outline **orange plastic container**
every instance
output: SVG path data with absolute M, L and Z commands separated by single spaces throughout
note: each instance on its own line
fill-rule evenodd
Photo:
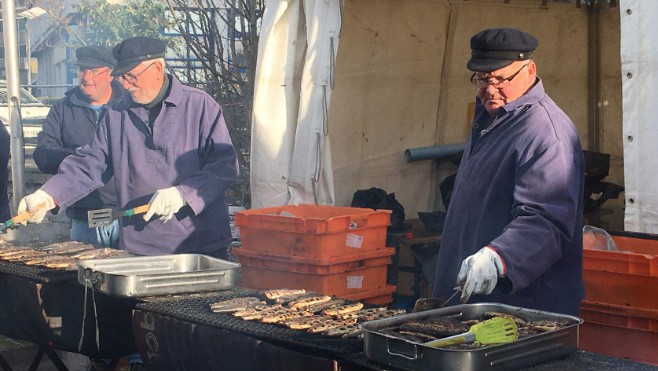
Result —
M 361 208 L 308 205 L 291 205 L 287 206 L 248 210 L 235 213 L 236 223 L 239 229 L 243 249 L 268 253 L 273 255 L 303 257 L 323 259 L 360 253 L 386 248 L 386 229 L 390 222 L 390 210 L 377 210 Z
M 396 286 L 390 285 L 381 288 L 359 292 L 343 295 L 340 297 L 348 300 L 359 301 L 364 303 L 376 305 L 385 306 L 391 303 L 393 300 L 392 294 L 396 291 Z
M 253 256 L 246 250 L 235 249 L 234 253 L 242 265 L 242 287 L 257 289 L 300 288 L 326 295 L 341 296 L 386 287 L 387 267 L 391 262 L 390 256 L 395 252 L 395 248 L 387 248 L 370 254 L 369 258 L 347 261 L 342 257 L 337 262 L 328 264 L 309 264 L 307 258 L 290 257 L 286 260 L 278 259 L 265 259 Z
M 374 266 L 387 265 L 391 263 L 391 255 L 395 255 L 395 248 L 391 248 L 369 251 L 358 254 L 349 255 L 325 259 L 318 259 L 302 257 L 295 257 L 274 255 L 240 248 L 235 248 L 231 251 L 242 265 L 254 266 L 278 270 L 282 269 L 290 272 L 320 274 L 328 274 L 339 273 L 360 268 L 367 266 Z
M 638 308 L 658 310 L 658 241 L 657 236 L 644 234 L 628 234 L 624 236 L 612 235 L 619 251 L 590 250 L 585 248 L 583 255 L 583 275 L 585 283 L 586 301 L 591 302 Z
M 579 348 L 593 352 L 658 365 L 658 320 L 658 311 L 584 301 L 581 307 L 580 315 L 585 322 L 579 327 Z

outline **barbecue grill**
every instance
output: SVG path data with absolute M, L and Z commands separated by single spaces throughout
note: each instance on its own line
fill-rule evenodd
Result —
M 132 334 L 131 315 L 135 304 L 134 300 L 114 298 L 100 293 L 94 293 L 93 297 L 96 303 L 97 316 L 95 316 L 92 295 L 88 293 L 85 314 L 85 288 L 77 283 L 77 271 L 72 271 L 27 265 L 20 262 L 0 261 L 0 296 L 11 300 L 0 300 L 0 333 L 11 338 L 23 340 L 37 344 L 40 348 L 33 361 L 33 365 L 37 366 L 43 354 L 47 354 L 60 370 L 67 370 L 53 349 L 83 354 L 91 357 L 118 358 L 135 352 L 136 348 Z M 84 320 L 84 333 L 80 342 Z M 95 325 L 98 317 L 98 329 Z
M 235 289 L 222 292 L 184 296 L 159 297 L 136 305 L 136 309 L 164 315 L 172 318 L 222 329 L 288 347 L 306 353 L 331 358 L 362 351 L 364 343 L 359 339 L 332 338 L 317 334 L 311 334 L 304 331 L 294 330 L 278 325 L 261 323 L 257 321 L 246 321 L 228 314 L 211 312 L 210 307 L 211 303 L 236 297 L 253 296 L 258 296 L 258 291 L 242 289 Z
M 34 266 L 27 265 L 17 262 L 0 261 L 0 274 L 6 274 L 23 278 L 36 283 L 50 283 L 70 281 L 77 279 L 77 271 L 69 271 L 58 269 L 54 269 L 33 265 Z
M 78 349 L 81 331 L 85 293 L 84 288 L 76 282 L 78 272 L 51 269 L 14 262 L 0 261 L 0 296 L 12 299 L 0 301 L 0 334 L 32 342 L 41 346 L 40 353 L 35 356 L 36 364 L 44 352 L 53 359 L 60 371 L 67 369 L 52 349 L 69 351 L 93 357 L 115 358 L 140 350 L 147 363 L 154 362 L 158 370 L 237 369 L 233 365 L 245 365 L 240 371 L 256 370 L 275 369 L 283 364 L 290 370 L 330 370 L 338 368 L 345 370 L 387 370 L 386 366 L 369 361 L 363 352 L 363 342 L 358 339 L 329 338 L 321 335 L 292 330 L 276 325 L 242 320 L 228 314 L 212 313 L 210 303 L 237 297 L 258 295 L 256 290 L 236 289 L 217 292 L 178 294 L 137 299 L 111 297 L 98 292 L 94 293 L 98 315 L 99 349 L 96 348 L 96 330 L 90 291 L 88 294 L 83 348 Z M 647 370 L 652 367 L 629 361 L 579 351 L 575 356 L 528 368 L 534 370 L 565 369 L 592 369 L 603 364 L 631 370 Z M 167 348 L 175 357 L 162 357 Z M 235 363 L 226 363 L 229 358 Z

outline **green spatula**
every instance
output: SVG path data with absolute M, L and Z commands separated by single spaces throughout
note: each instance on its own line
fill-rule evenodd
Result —
M 468 332 L 424 343 L 423 345 L 434 347 L 441 347 L 477 341 L 483 344 L 499 344 L 510 343 L 518 339 L 517 325 L 512 318 L 496 317 L 481 322 L 471 326 Z

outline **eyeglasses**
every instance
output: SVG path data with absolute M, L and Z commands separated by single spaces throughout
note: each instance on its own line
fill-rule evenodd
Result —
M 116 77 L 119 82 L 122 83 L 127 83 L 132 84 L 136 83 L 138 77 L 141 75 L 152 66 L 157 62 L 153 62 L 150 64 L 140 72 L 136 74 L 126 73 Z
M 491 77 L 478 77 L 477 73 L 473 73 L 470 79 L 471 83 L 475 84 L 479 88 L 485 88 L 489 85 L 492 85 L 494 88 L 501 89 L 508 87 L 510 83 L 529 63 L 526 63 L 518 70 L 513 74 L 508 77 L 493 76 Z
M 78 68 L 78 74 L 81 78 L 88 71 L 92 78 L 94 78 L 110 70 L 106 67 L 103 68 L 96 68 L 92 69 L 86 68 Z

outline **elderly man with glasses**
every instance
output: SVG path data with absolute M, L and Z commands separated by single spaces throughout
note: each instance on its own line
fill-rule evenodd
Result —
M 64 97 L 55 102 L 48 115 L 38 136 L 38 141 L 33 157 L 40 171 L 47 174 L 57 174 L 59 166 L 66 157 L 75 153 L 76 149 L 90 143 L 97 129 L 99 119 L 110 105 L 120 100 L 126 92 L 111 75 L 116 62 L 111 49 L 99 46 L 84 46 L 76 49 L 76 58 L 78 86 L 66 92 Z M 96 209 L 117 207 L 117 189 L 110 172 L 106 172 L 101 176 L 105 185 L 78 201 L 68 206 L 66 213 L 71 219 L 70 239 L 77 241 L 93 244 L 99 247 L 119 247 L 119 225 L 117 221 L 110 225 L 93 228 L 88 228 L 87 211 Z
M 21 200 L 19 210 L 37 211 L 29 222 L 41 222 L 47 210 L 54 209 L 58 206 L 67 207 L 107 182 L 104 173 L 112 174 L 118 190 L 118 208 L 125 210 L 147 204 L 149 210 L 143 215 L 126 216 L 121 219 L 121 247 L 133 253 L 143 255 L 155 255 L 185 253 L 199 253 L 226 259 L 231 238 L 226 191 L 237 177 L 237 160 L 220 105 L 209 95 L 201 90 L 183 85 L 176 77 L 167 73 L 165 66 L 165 44 L 160 40 L 141 36 L 128 39 L 114 47 L 113 54 L 118 64 L 111 73 L 130 94 L 106 112 L 91 143 L 63 161 L 57 174 L 50 179 L 37 191 Z
M 476 106 L 471 135 L 467 141 L 448 208 L 438 259 L 433 291 L 435 297 L 449 298 L 456 289 L 461 290 L 461 302 L 496 302 L 548 311 L 577 315 L 584 293 L 582 274 L 582 250 L 584 159 L 576 128 L 570 119 L 545 92 L 542 81 L 537 75 L 537 64 L 531 59 L 538 44 L 537 38 L 517 29 L 496 28 L 482 31 L 471 38 L 472 55 L 466 66 L 474 73 L 470 79 L 477 91 Z

